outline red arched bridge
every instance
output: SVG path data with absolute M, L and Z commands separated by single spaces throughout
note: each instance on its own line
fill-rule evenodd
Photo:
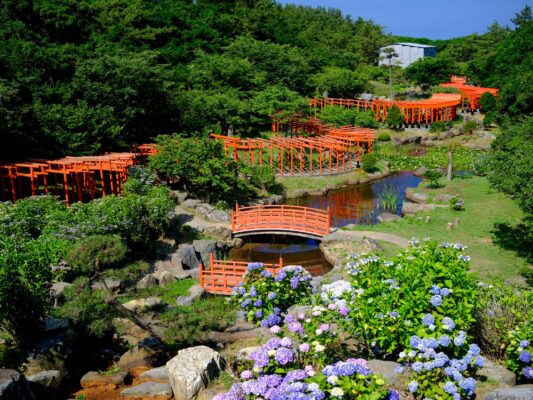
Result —
M 266 205 L 241 207 L 237 204 L 235 211 L 232 212 L 232 230 L 235 237 L 251 235 L 268 234 L 275 234 L 282 235 L 286 234 L 300 236 L 315 239 L 321 239 L 330 233 L 331 218 L 329 210 L 324 210 L 299 206 L 281 205 Z

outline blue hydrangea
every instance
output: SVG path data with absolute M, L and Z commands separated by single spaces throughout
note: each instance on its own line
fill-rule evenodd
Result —
M 465 392 L 469 395 L 473 394 L 476 388 L 476 380 L 470 377 L 461 381 L 459 385 Z
M 425 325 L 429 327 L 429 326 L 434 324 L 434 318 L 432 314 L 426 314 L 422 317 L 422 321 L 424 324 Z
M 455 324 L 453 320 L 452 319 L 448 317 L 445 317 L 442 319 L 442 323 L 443 329 L 451 331 L 455 328 Z
M 432 285 L 431 289 L 429 290 L 431 294 L 435 295 L 439 295 L 441 291 L 440 287 L 437 285 Z
M 519 360 L 524 363 L 529 364 L 529 363 L 531 360 L 531 354 L 529 351 L 525 350 L 521 352 L 519 356 Z
M 451 292 L 450 289 L 446 288 L 442 288 L 441 291 L 440 295 L 444 297 L 445 297 L 449 296 Z
M 475 344 L 471 344 L 469 347 L 469 352 L 474 356 L 478 356 L 480 354 L 480 350 L 479 346 Z
M 449 346 L 451 341 L 450 337 L 444 334 L 439 338 L 439 345 L 444 347 L 448 347 Z
M 457 393 L 458 389 L 454 383 L 450 381 L 447 381 L 444 386 L 444 388 L 443 388 L 445 392 L 452 395 L 456 393 Z
M 443 300 L 441 296 L 439 295 L 433 295 L 435 296 L 431 296 L 430 300 L 431 304 L 435 307 L 437 307 L 441 305 Z
M 261 274 L 262 277 L 268 278 L 272 277 L 272 273 L 266 269 L 262 271 Z
M 250 289 L 250 296 L 253 298 L 257 296 L 257 291 L 255 287 L 253 285 Z
M 261 299 L 259 299 L 255 301 L 254 304 L 255 307 L 261 307 L 263 304 L 263 300 Z
M 523 340 L 519 342 L 521 343 L 519 344 L 521 348 L 525 349 L 528 346 L 530 342 L 527 340 Z
M 408 388 L 411 393 L 416 393 L 418 389 L 419 383 L 415 381 L 410 381 L 408 385 Z
M 268 295 L 268 299 L 271 301 L 275 300 L 277 297 L 277 293 L 273 292 L 269 292 Z
M 293 360 L 293 352 L 289 349 L 284 347 L 280 347 L 282 348 L 277 349 L 274 357 L 277 362 L 281 365 L 285 365 L 292 362 Z
M 411 367 L 413 370 L 414 371 L 418 373 L 422 371 L 423 367 L 423 363 L 422 363 L 418 361 L 414 363 L 413 363 Z
M 264 267 L 264 264 L 260 262 L 253 262 L 248 264 L 247 270 L 250 271 L 261 269 Z

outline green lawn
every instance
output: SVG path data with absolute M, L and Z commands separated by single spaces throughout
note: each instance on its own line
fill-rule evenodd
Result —
M 519 270 L 528 264 L 526 260 L 518 256 L 512 251 L 503 249 L 493 242 L 495 224 L 500 223 L 515 225 L 521 221 L 523 214 L 513 201 L 501 194 L 490 188 L 486 178 L 475 177 L 468 179 L 454 179 L 451 183 L 440 189 L 427 189 L 424 181 L 416 191 L 430 193 L 430 201 L 436 193 L 459 194 L 465 201 L 465 211 L 456 212 L 448 208 L 438 208 L 433 211 L 425 213 L 420 213 L 415 217 L 407 217 L 395 222 L 379 224 L 371 226 L 359 226 L 353 229 L 370 230 L 393 233 L 408 238 L 416 237 L 420 239 L 428 237 L 434 240 L 461 243 L 468 246 L 466 253 L 472 257 L 472 269 L 479 274 L 480 279 L 485 280 L 503 279 L 515 282 L 520 280 L 519 275 Z M 453 222 L 456 217 L 460 218 L 460 225 L 447 232 L 447 222 Z M 431 221 L 426 224 L 423 219 L 427 215 L 431 216 Z

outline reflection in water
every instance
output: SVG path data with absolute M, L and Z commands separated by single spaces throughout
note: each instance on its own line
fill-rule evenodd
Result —
M 265 264 L 279 264 L 281 258 L 283 258 L 283 265 L 300 265 L 310 272 L 314 276 L 318 276 L 323 275 L 331 270 L 332 266 L 325 260 L 316 240 L 266 236 L 251 236 L 250 239 L 258 242 L 246 243 L 242 248 L 232 248 L 229 254 L 229 259 L 236 261 L 262 262 Z
M 287 204 L 304 206 L 325 209 L 330 208 L 332 217 L 332 226 L 344 226 L 352 223 L 365 225 L 369 224 L 373 224 L 377 222 L 377 216 L 384 211 L 378 208 L 378 199 L 380 195 L 386 188 L 391 186 L 396 188 L 398 193 L 398 198 L 394 212 L 399 215 L 405 198 L 405 189 L 411 187 L 416 187 L 422 179 L 413 175 L 411 172 L 403 171 L 379 180 L 365 184 L 352 186 L 338 190 L 332 191 L 323 196 L 310 196 L 288 200 Z

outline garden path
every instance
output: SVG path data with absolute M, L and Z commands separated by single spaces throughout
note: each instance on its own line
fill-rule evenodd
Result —
M 409 247 L 409 241 L 402 237 L 394 234 L 381 232 L 367 231 L 352 231 L 338 230 L 324 237 L 324 242 L 333 241 L 358 241 L 367 238 L 375 240 L 380 240 L 392 243 L 400 247 L 405 248 Z

